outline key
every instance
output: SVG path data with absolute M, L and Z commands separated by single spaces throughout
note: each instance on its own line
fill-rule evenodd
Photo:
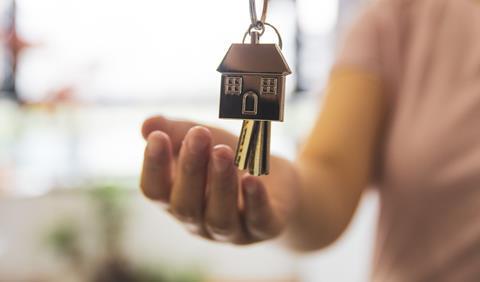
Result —
M 258 176 L 263 175 L 268 173 L 265 170 L 264 164 L 268 161 L 268 156 L 264 152 L 265 144 L 270 141 L 266 137 L 264 133 L 264 129 L 267 122 L 260 121 L 258 127 L 258 131 L 255 142 L 255 150 L 251 159 L 253 163 L 250 167 L 249 171 L 251 175 Z
M 240 170 L 245 170 L 255 176 L 267 175 L 270 171 L 270 151 L 271 121 L 283 121 L 285 90 L 285 77 L 292 73 L 281 52 L 282 42 L 279 32 L 275 27 L 263 21 L 252 22 L 244 37 L 242 44 L 232 44 L 217 70 L 222 73 L 219 118 L 239 119 L 244 120 L 236 149 L 235 164 Z M 277 34 L 279 44 L 259 44 L 259 38 L 264 34 L 266 26 L 272 28 Z M 245 39 L 250 34 L 251 44 L 246 44 Z
M 249 173 L 256 176 L 265 175 L 269 173 L 269 153 L 270 121 L 260 121 L 244 120 L 236 151 L 235 163 L 240 169 L 249 171 Z
M 271 127 L 271 122 L 269 121 L 265 121 L 264 124 L 263 131 L 264 140 L 262 150 L 263 166 L 262 171 L 262 175 L 268 175 L 270 170 L 270 158 L 269 160 L 270 152 L 270 147 Z
M 253 144 L 253 151 L 250 158 L 249 172 L 251 175 L 258 176 L 262 175 L 264 158 L 263 151 L 263 143 L 266 142 L 263 132 L 264 124 L 266 122 L 260 121 L 257 122 L 255 140 Z
M 250 144 L 252 144 L 254 140 L 253 141 L 252 136 L 254 129 L 254 125 L 255 121 L 251 120 L 244 120 L 243 123 L 240 136 L 238 141 L 235 160 L 235 164 L 239 169 L 244 170 L 248 168 L 249 161 Z

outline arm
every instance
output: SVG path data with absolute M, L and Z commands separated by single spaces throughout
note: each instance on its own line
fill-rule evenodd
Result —
M 236 143 L 236 137 L 219 129 L 208 127 L 199 127 L 192 122 L 173 121 L 158 117 L 147 120 L 143 127 L 143 135 L 148 139 L 142 176 L 141 187 L 146 196 L 167 206 L 167 210 L 187 226 L 189 230 L 208 239 L 239 244 L 249 244 L 273 238 L 281 234 L 288 227 L 292 246 L 304 250 L 318 249 L 334 241 L 346 227 L 354 212 L 362 191 L 369 181 L 381 124 L 385 110 L 384 99 L 379 80 L 371 75 L 356 71 L 340 69 L 333 73 L 322 112 L 310 138 L 295 164 L 280 158 L 272 157 L 270 176 L 257 178 L 241 173 L 233 166 L 233 148 Z
M 296 165 L 302 183 L 299 187 L 300 201 L 290 228 L 290 235 L 292 245 L 298 249 L 307 250 L 317 249 L 326 246 L 337 239 L 347 226 L 353 215 L 362 193 L 371 179 L 373 168 L 387 106 L 380 79 L 373 74 L 347 67 L 337 67 L 333 72 L 326 93 L 326 98 L 319 118 L 308 140 L 299 155 Z

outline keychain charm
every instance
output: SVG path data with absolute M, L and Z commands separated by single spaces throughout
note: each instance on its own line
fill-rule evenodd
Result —
M 281 52 L 282 44 L 282 39 L 277 29 L 269 23 L 265 22 L 268 5 L 268 0 L 264 0 L 263 12 L 260 20 L 258 20 L 255 7 L 255 0 L 250 0 L 250 13 L 252 22 L 244 36 L 242 44 L 232 44 L 217 70 L 222 74 L 219 118 L 244 119 L 236 151 L 235 164 L 242 170 L 248 169 L 249 173 L 256 176 L 269 174 L 269 160 L 271 121 L 283 121 L 284 115 L 285 85 L 285 77 L 292 73 Z M 278 36 L 279 44 L 260 44 L 259 40 L 269 26 Z M 250 35 L 250 44 L 245 44 L 246 37 Z

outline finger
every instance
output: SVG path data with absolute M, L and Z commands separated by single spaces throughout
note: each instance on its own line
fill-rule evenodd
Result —
M 209 165 L 209 169 L 207 205 L 205 215 L 205 225 L 207 230 L 215 240 L 222 241 L 233 241 L 240 231 L 238 205 L 238 177 L 236 168 L 234 166 L 234 154 L 231 148 L 225 145 L 217 145 L 213 150 L 211 159 Z
M 156 131 L 149 135 L 147 145 L 145 151 L 143 167 L 140 186 L 145 196 L 153 200 L 157 200 L 167 204 L 170 196 L 170 191 L 172 183 L 172 152 L 169 138 L 164 132 Z
M 171 212 L 179 219 L 184 222 L 193 225 L 189 227 L 197 227 L 201 220 L 203 212 L 204 200 L 204 193 L 206 181 L 208 163 L 211 147 L 211 134 L 206 128 L 200 127 L 193 127 L 188 133 L 186 137 L 179 156 L 176 174 L 172 192 L 170 204 Z
M 253 239 L 260 240 L 264 240 L 269 239 L 279 234 L 282 228 L 277 216 L 275 215 L 268 197 L 267 191 L 263 184 L 259 179 L 252 176 L 247 176 L 242 181 L 242 191 L 244 202 L 244 215 L 245 225 L 249 234 Z
M 175 121 L 159 116 L 158 116 L 147 119 L 142 126 L 142 134 L 146 139 L 150 133 L 154 131 L 159 130 L 164 132 L 170 136 L 174 153 L 177 154 L 181 147 L 182 142 L 184 139 L 188 131 L 193 127 L 198 126 L 198 124 L 192 122 L 186 121 Z M 217 128 L 211 127 L 205 127 L 211 132 L 212 140 L 212 144 L 224 144 L 228 145 L 232 147 L 236 145 L 236 137 L 226 131 Z

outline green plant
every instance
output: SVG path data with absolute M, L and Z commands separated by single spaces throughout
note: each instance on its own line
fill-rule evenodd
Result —
M 59 221 L 47 234 L 47 246 L 58 255 L 69 260 L 71 267 L 81 272 L 86 269 L 86 264 L 95 265 L 96 270 L 92 278 L 92 282 L 200 282 L 205 281 L 203 273 L 198 268 L 192 267 L 185 271 L 169 267 L 164 264 L 144 264 L 140 266 L 136 266 L 123 256 L 121 241 L 129 208 L 130 192 L 126 189 L 110 185 L 106 185 L 87 190 L 87 194 L 94 208 L 98 219 L 99 233 L 94 233 L 99 236 L 100 245 L 105 247 L 105 257 L 100 261 L 89 261 L 82 252 L 81 245 L 81 235 L 79 223 L 74 218 L 65 218 Z
M 114 186 L 102 186 L 89 190 L 89 195 L 90 195 L 97 212 L 98 217 L 100 220 L 100 228 L 102 243 L 105 246 L 107 255 L 112 257 L 119 256 L 121 247 L 120 245 L 128 208 L 128 193 L 126 189 L 118 188 Z
M 58 223 L 47 233 L 45 241 L 47 246 L 55 253 L 65 259 L 69 260 L 71 264 L 76 265 L 81 265 L 83 261 L 83 256 L 81 251 L 81 247 L 79 241 L 79 233 L 75 221 L 71 219 L 67 218 L 62 220 Z

